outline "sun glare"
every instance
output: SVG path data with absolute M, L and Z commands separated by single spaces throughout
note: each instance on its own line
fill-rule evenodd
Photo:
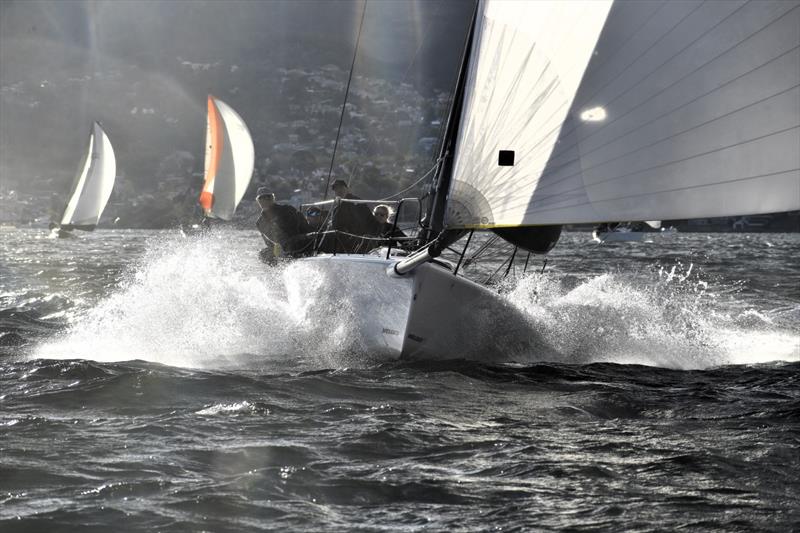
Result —
M 606 110 L 601 106 L 596 107 L 584 110 L 580 115 L 581 120 L 591 122 L 595 122 L 605 120 L 607 116 Z

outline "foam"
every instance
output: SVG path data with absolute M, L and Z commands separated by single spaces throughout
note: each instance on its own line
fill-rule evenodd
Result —
M 359 347 L 353 319 L 359 311 L 353 304 L 365 295 L 342 295 L 335 280 L 327 279 L 309 262 L 267 267 L 256 259 L 252 239 L 242 242 L 222 230 L 193 238 L 169 237 L 151 241 L 142 259 L 130 268 L 124 282 L 103 300 L 77 317 L 66 332 L 38 347 L 35 356 L 62 359 L 91 359 L 108 362 L 139 359 L 175 366 L 199 368 L 251 367 L 300 365 L 304 368 L 338 368 L 372 364 L 368 354 L 353 354 L 352 347 Z M 578 276 L 552 271 L 545 275 L 530 275 L 509 283 L 502 289 L 506 299 L 527 318 L 530 330 L 513 333 L 524 337 L 536 331 L 554 352 L 512 355 L 517 362 L 556 361 L 569 363 L 618 362 L 687 369 L 778 360 L 800 360 L 800 337 L 788 322 L 739 300 L 736 289 L 725 285 L 713 290 L 689 265 L 665 269 Z M 305 300 L 301 294 L 317 294 L 316 301 Z M 364 285 L 363 290 L 372 293 L 376 288 Z
M 578 282 L 565 275 L 529 276 L 514 282 L 507 290 L 506 299 L 530 318 L 531 324 L 560 355 L 560 361 L 571 363 L 610 362 L 687 369 L 699 369 L 728 364 L 746 364 L 785 360 L 800 361 L 800 336 L 776 321 L 766 313 L 747 306 L 736 298 L 736 290 L 724 295 L 709 288 L 709 283 L 694 275 L 690 265 L 648 273 L 610 273 L 589 277 Z
M 346 326 L 328 323 L 324 336 L 308 317 L 305 304 L 288 296 L 284 266 L 268 267 L 258 261 L 250 249 L 230 243 L 224 232 L 212 233 L 193 238 L 170 238 L 151 242 L 147 253 L 130 271 L 121 287 L 77 319 L 65 334 L 39 347 L 35 356 L 51 358 L 89 358 L 105 362 L 139 359 L 175 366 L 196 367 L 256 366 L 264 362 L 284 360 L 298 353 L 320 353 L 336 342 L 337 335 L 347 335 Z M 314 276 L 294 269 L 291 283 L 314 283 Z

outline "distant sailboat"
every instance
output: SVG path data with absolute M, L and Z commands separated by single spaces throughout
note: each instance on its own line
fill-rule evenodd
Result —
M 254 145 L 249 131 L 243 119 L 226 103 L 210 95 L 208 101 L 204 184 L 199 199 L 205 217 L 226 220 L 231 219 L 250 182 L 254 167 Z
M 54 235 L 61 237 L 68 237 L 72 235 L 69 231 L 76 229 L 87 231 L 92 231 L 96 226 L 112 192 L 116 175 L 116 161 L 114 151 L 107 135 L 99 123 L 95 122 L 89 138 L 89 145 L 80 171 L 73 183 L 69 197 L 59 223 L 50 224 Z

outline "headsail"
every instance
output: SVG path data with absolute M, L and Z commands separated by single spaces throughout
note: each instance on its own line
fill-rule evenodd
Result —
M 74 181 L 68 201 L 60 221 L 60 228 L 67 230 L 74 228 L 90 230 L 97 224 L 111 194 L 116 176 L 116 161 L 114 152 L 108 137 L 100 125 L 95 121 L 89 140 L 89 146 L 81 170 Z
M 609 11 L 609 2 L 527 2 L 485 0 L 479 17 L 454 163 L 446 224 L 450 228 L 488 228 L 626 220 L 692 218 L 800 210 L 800 42 L 800 5 L 799 1 L 703 2 L 615 2 Z
M 209 95 L 206 140 L 205 177 L 199 201 L 206 216 L 228 220 L 232 217 L 237 206 L 244 194 L 252 177 L 254 166 L 254 145 L 248 129 L 242 118 L 226 103 Z

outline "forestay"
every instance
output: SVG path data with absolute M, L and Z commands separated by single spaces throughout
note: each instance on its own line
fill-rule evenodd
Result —
M 72 228 L 93 229 L 96 225 L 110 197 L 114 184 L 116 173 L 116 161 L 114 152 L 108 137 L 99 124 L 95 122 L 89 138 L 89 146 L 81 169 L 73 183 L 70 195 L 60 222 L 60 227 L 67 230 Z
M 628 220 L 693 218 L 800 210 L 800 1 L 667 2 L 615 2 L 609 11 L 607 2 L 525 2 L 490 0 L 483 2 L 468 73 L 467 90 L 456 149 L 446 224 L 451 228 L 483 228 Z
M 204 210 L 206 216 L 228 220 L 232 217 L 248 186 L 252 176 L 254 167 L 254 145 L 248 129 L 242 118 L 226 103 L 209 95 L 208 100 L 205 169 L 205 178 L 199 201 Z

